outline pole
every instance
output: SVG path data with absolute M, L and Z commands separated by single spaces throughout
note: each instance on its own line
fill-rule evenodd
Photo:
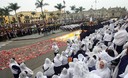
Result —
M 64 15 L 65 13 L 64 19 L 64 23 L 66 23 L 66 12 L 64 7 Z M 66 4 L 64 0 L 63 1 L 64 5 L 66 8 L 65 4 Z

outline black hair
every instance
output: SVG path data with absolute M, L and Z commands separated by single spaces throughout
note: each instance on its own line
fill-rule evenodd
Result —
M 96 55 L 93 55 L 93 58 L 96 59 L 97 59 Z
M 114 51 L 111 49 L 106 49 L 106 51 L 108 54 L 109 55 L 112 57 L 115 57 Z

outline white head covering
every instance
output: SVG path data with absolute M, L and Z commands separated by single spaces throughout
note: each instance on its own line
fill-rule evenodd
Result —
M 19 74 L 19 78 L 29 78 L 26 73 L 27 72 L 23 71 Z
M 61 73 L 60 76 L 60 78 L 69 78 L 69 74 L 66 68 L 64 68 Z
M 105 50 L 103 51 L 99 54 L 99 57 L 103 60 L 107 61 L 108 62 L 112 61 L 112 60 L 115 58 L 111 57 Z
M 73 78 L 73 75 L 74 71 L 73 73 L 75 65 L 73 62 L 70 62 L 69 65 L 68 74 L 69 72 L 69 78 Z
M 68 59 L 65 52 L 63 50 L 61 55 L 62 65 L 68 64 Z
M 27 71 L 27 75 L 28 77 L 32 77 L 33 73 L 34 72 L 23 63 L 20 64 L 21 72 L 23 71 Z
M 16 61 L 12 58 L 10 60 L 9 66 L 13 74 L 18 74 L 18 72 L 16 70 L 12 69 L 13 64 L 14 65 L 20 68 L 20 67 Z
M 96 66 L 96 70 L 91 71 L 96 74 L 102 78 L 110 78 L 110 70 L 107 66 L 107 62 L 104 60 L 100 60 L 102 61 L 97 62 Z M 101 70 L 100 66 L 100 63 L 103 62 L 104 64 L 104 66 Z
M 73 62 L 76 63 L 78 62 L 78 59 L 77 58 L 73 58 Z
M 44 76 L 42 72 L 40 70 L 38 73 L 37 71 L 36 78 L 46 78 L 48 77 Z
M 123 45 L 128 39 L 128 34 L 126 30 L 119 30 L 116 34 L 115 32 L 113 43 L 119 46 Z
M 48 58 L 46 58 L 45 61 L 44 65 L 43 65 L 45 70 L 49 67 L 50 67 L 52 63 L 50 59 Z
M 81 54 L 78 55 L 78 60 L 80 61 L 84 61 L 85 59 L 85 57 Z
M 56 67 L 63 65 L 62 64 L 62 59 L 60 58 L 60 54 L 57 54 L 54 59 L 55 68 Z
M 47 59 L 46 57 L 45 62 L 43 66 L 45 71 L 44 70 L 44 75 L 48 76 L 52 76 L 55 72 L 54 69 L 54 65 L 48 57 Z

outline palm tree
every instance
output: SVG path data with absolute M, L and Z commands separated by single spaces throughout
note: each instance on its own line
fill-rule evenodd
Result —
M 66 11 L 66 14 L 70 14 L 70 11 Z
M 34 15 L 36 15 L 36 12 L 31 12 L 31 14 L 34 18 Z M 32 19 L 33 19 L 33 18 L 32 17 Z
M 55 6 L 54 7 L 60 11 L 60 14 L 63 8 L 64 10 L 65 6 L 60 3 Z
M 48 3 L 43 3 L 44 0 L 37 0 L 36 4 L 35 2 L 36 8 L 41 8 L 41 11 L 43 15 L 43 7 L 49 5 Z
M 81 12 L 86 9 L 81 6 L 79 8 L 80 13 Z
M 79 13 L 80 11 L 79 7 L 78 9 L 77 7 L 75 10 L 75 13 Z
M 16 11 L 21 7 L 17 5 L 19 4 L 15 3 L 10 3 L 9 6 L 9 8 L 15 12 L 16 18 L 19 25 L 20 25 L 19 22 L 18 17 Z
M 71 9 L 74 13 L 76 8 L 75 5 L 71 6 L 70 7 Z
M 10 15 L 10 13 L 12 10 L 7 6 L 8 7 L 4 7 L 4 13 L 5 17 L 8 16 L 9 22 L 10 23 L 11 23 L 9 15 Z
M 84 17 L 83 11 L 86 9 L 81 6 L 79 7 L 79 11 L 81 14 L 82 15 L 81 18 L 85 18 Z

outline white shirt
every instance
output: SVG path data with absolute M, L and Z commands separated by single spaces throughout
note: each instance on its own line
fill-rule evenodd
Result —
M 57 52 L 58 54 L 59 48 L 57 45 L 52 45 L 52 48 L 56 54 Z

